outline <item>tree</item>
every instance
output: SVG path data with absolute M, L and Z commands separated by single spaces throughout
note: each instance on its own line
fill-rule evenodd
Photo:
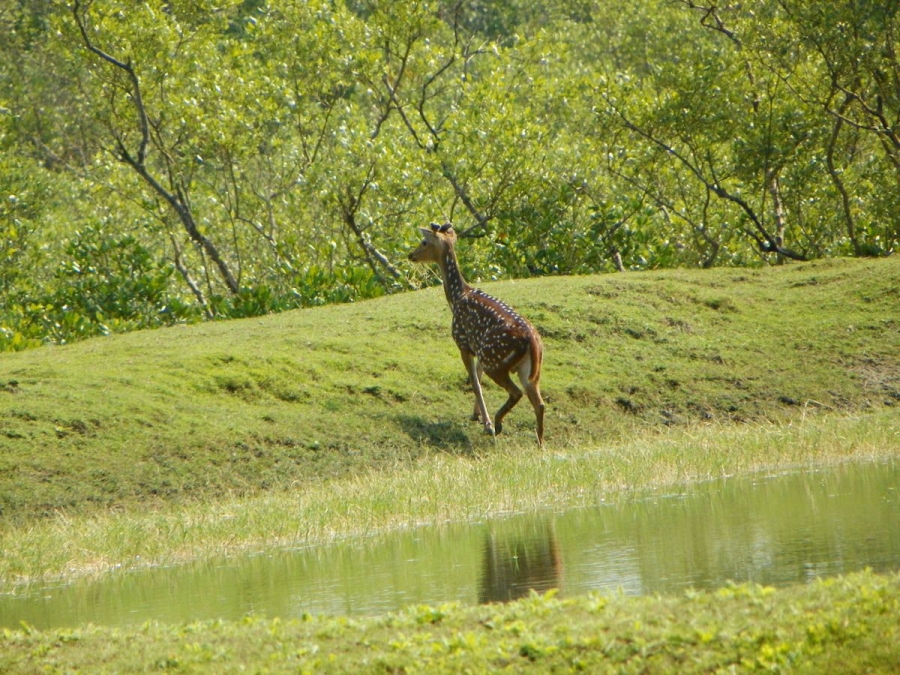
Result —
M 780 52 L 771 62 L 791 88 L 794 95 L 813 109 L 825 113 L 830 121 L 825 150 L 828 173 L 839 195 L 846 235 L 856 255 L 880 253 L 892 248 L 900 238 L 900 220 L 896 216 L 900 202 L 896 197 L 900 180 L 900 58 L 900 25 L 897 4 L 850 0 L 824 4 L 803 0 L 779 0 L 778 4 L 784 15 L 783 39 L 792 52 L 803 54 L 813 66 L 803 68 Z
M 628 139 L 647 149 L 644 160 L 622 163 L 614 170 L 633 187 L 638 187 L 667 213 L 678 213 L 711 246 L 713 259 L 720 249 L 708 221 L 710 198 L 720 200 L 735 215 L 742 234 L 755 242 L 761 252 L 802 260 L 806 255 L 786 245 L 788 226 L 782 177 L 797 156 L 809 151 L 810 128 L 783 97 L 783 85 L 769 73 L 760 72 L 744 48 L 743 38 L 715 4 L 704 6 L 685 0 L 685 8 L 700 12 L 700 23 L 710 34 L 693 32 L 689 49 L 680 49 L 675 57 L 676 67 L 659 66 L 644 78 L 610 77 L 595 91 L 605 105 L 598 113 L 605 118 L 603 128 L 618 125 L 629 132 Z M 683 197 L 686 178 L 697 185 L 688 198 Z M 651 165 L 655 178 L 647 179 L 647 170 Z M 692 32 L 683 22 L 679 30 Z M 659 185 L 671 186 L 660 191 Z
M 142 83 L 132 56 L 116 57 L 98 46 L 92 36 L 99 30 L 90 19 L 91 4 L 75 0 L 72 5 L 72 14 L 86 49 L 107 67 L 107 72 L 94 72 L 102 81 L 101 87 L 107 106 L 105 120 L 113 144 L 107 150 L 133 171 L 175 214 L 191 241 L 202 255 L 210 259 L 228 291 L 236 295 L 241 291 L 238 279 L 217 245 L 198 225 L 191 199 L 196 164 L 202 164 L 202 156 L 187 157 L 181 148 L 189 132 L 183 119 L 173 123 L 165 107 L 168 89 L 167 74 L 158 70 L 154 88 L 159 91 L 159 106 L 152 116 L 145 101 Z M 148 42 L 167 65 L 178 65 L 186 59 L 201 57 L 198 53 L 179 54 L 193 36 L 190 26 L 184 26 L 162 6 L 145 5 L 140 11 L 141 32 L 133 31 L 131 37 L 153 35 L 131 46 L 148 57 Z M 200 287 L 184 264 L 177 241 L 173 238 L 176 266 L 202 305 L 212 317 L 212 310 Z M 97 21 L 101 25 L 125 20 L 123 12 L 114 13 L 114 8 L 106 7 L 106 13 Z
M 624 4 L 573 0 L 414 0 L 311 0 L 295 3 L 244 0 L 224 6 L 206 0 L 130 2 L 123 0 L 12 0 L 0 8 L 0 184 L 19 201 L 2 204 L 0 232 L 0 318 L 8 332 L 57 340 L 173 320 L 246 315 L 379 295 L 419 284 L 403 261 L 418 224 L 453 219 L 468 250 L 464 260 L 470 278 L 577 273 L 662 267 L 758 264 L 837 254 L 883 254 L 900 242 L 900 106 L 895 3 L 847 0 L 825 5 L 809 0 L 645 0 Z M 139 303 L 120 303 L 117 292 L 128 288 Z M 68 284 L 86 297 L 78 300 L 61 289 Z

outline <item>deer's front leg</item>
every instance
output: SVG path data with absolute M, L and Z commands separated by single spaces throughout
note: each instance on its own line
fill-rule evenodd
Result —
M 463 362 L 469 375 L 470 380 L 475 396 L 475 411 L 472 416 L 479 415 L 481 420 L 484 424 L 484 429 L 487 434 L 494 435 L 494 427 L 484 401 L 483 396 L 480 379 L 480 368 L 473 353 L 465 349 L 461 349 L 460 351 Z
M 474 421 L 480 421 L 484 419 L 481 412 L 479 408 L 479 400 L 480 400 L 477 396 L 474 405 L 473 413 L 471 419 Z M 475 359 L 476 363 L 477 371 L 476 375 L 479 383 L 480 384 L 482 380 L 483 370 L 481 362 L 477 358 Z

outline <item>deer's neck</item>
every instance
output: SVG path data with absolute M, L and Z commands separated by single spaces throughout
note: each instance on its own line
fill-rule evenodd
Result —
M 469 288 L 462 275 L 459 269 L 454 250 L 450 248 L 444 254 L 440 262 L 440 267 L 442 275 L 444 291 L 451 308 L 455 307 L 456 303 L 464 294 Z

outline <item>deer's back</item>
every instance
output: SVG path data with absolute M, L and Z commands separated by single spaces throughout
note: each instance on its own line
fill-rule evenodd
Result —
M 504 303 L 477 289 L 471 289 L 458 300 L 453 309 L 453 337 L 458 346 L 475 354 L 487 372 L 491 372 L 504 368 L 510 369 L 528 351 L 530 340 L 537 335 L 530 323 Z

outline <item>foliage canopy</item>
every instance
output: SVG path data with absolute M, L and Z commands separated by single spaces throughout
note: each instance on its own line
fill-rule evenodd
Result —
M 367 298 L 431 282 L 401 263 L 420 223 L 451 218 L 468 242 L 462 264 L 472 279 L 687 266 L 756 265 L 835 255 L 883 255 L 894 251 L 900 238 L 900 98 L 897 3 L 799 0 L 649 0 L 614 4 L 599 0 L 422 0 L 400 4 L 383 0 L 234 1 L 12 0 L 0 10 L 0 350 L 194 319 L 254 315 L 282 309 Z

